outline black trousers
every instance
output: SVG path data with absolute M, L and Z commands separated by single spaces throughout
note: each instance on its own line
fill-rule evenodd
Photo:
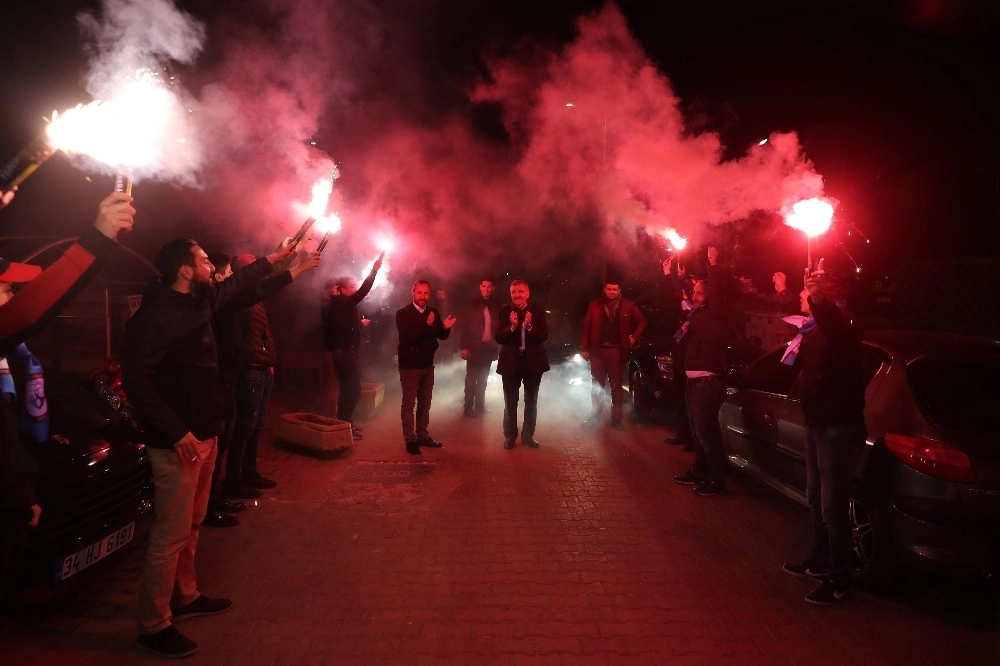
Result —
M 333 365 L 339 382 L 339 395 L 337 409 L 337 419 L 353 423 L 353 414 L 361 397 L 361 375 L 359 350 L 355 348 L 348 349 L 337 349 L 332 352 Z

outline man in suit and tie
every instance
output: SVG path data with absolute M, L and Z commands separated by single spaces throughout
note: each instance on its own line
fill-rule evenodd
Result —
M 525 409 L 521 435 L 522 443 L 531 448 L 537 448 L 540 444 L 534 437 L 536 424 L 538 391 L 543 373 L 550 369 L 544 345 L 548 335 L 545 313 L 543 309 L 529 302 L 530 288 L 526 281 L 518 279 L 510 284 L 511 303 L 504 305 L 499 311 L 495 339 L 500 348 L 497 372 L 502 378 L 505 405 L 503 425 L 505 449 L 513 449 L 518 434 L 517 425 L 517 411 L 520 388 L 524 384 Z

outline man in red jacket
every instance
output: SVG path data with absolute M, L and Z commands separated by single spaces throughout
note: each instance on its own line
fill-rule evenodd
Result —
M 605 281 L 602 297 L 593 300 L 588 307 L 583 324 L 581 356 L 591 363 L 593 416 L 584 425 L 599 425 L 604 405 L 605 384 L 609 382 L 612 401 L 611 418 L 611 427 L 622 428 L 623 380 L 628 357 L 632 348 L 641 337 L 646 327 L 647 320 L 635 303 L 621 296 L 621 286 L 617 279 L 609 278 Z

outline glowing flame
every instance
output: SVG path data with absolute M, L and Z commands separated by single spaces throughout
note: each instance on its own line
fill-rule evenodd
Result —
M 390 253 L 395 250 L 396 242 L 395 238 L 387 233 L 377 234 L 374 240 L 375 245 L 381 252 Z
M 679 235 L 677 231 L 673 229 L 669 229 L 663 233 L 668 240 L 673 248 L 677 250 L 683 250 L 687 244 L 687 239 Z
M 342 224 L 340 217 L 336 213 L 332 213 L 317 218 L 314 226 L 318 232 L 321 232 L 325 235 L 330 235 L 335 234 L 341 230 Z
M 310 217 L 321 218 L 326 214 L 326 210 L 333 188 L 333 175 L 318 180 L 312 187 L 311 194 L 311 200 L 307 207 L 307 213 Z
M 382 264 L 373 284 L 373 290 L 388 287 L 389 283 L 390 262 L 388 254 L 384 254 Z M 369 275 L 377 258 L 377 256 L 368 262 L 365 267 L 361 278 L 361 282 Z M 388 248 L 380 246 L 382 252 L 388 252 Z
M 826 232 L 830 228 L 834 211 L 833 206 L 828 202 L 818 198 L 813 198 L 796 202 L 785 216 L 786 225 L 804 232 L 808 238 L 814 237 Z
M 83 154 L 110 166 L 141 168 L 157 164 L 173 149 L 171 143 L 185 144 L 187 138 L 177 135 L 176 117 L 179 100 L 151 70 L 140 70 L 119 96 L 109 100 L 97 100 L 86 105 L 79 105 L 62 113 L 54 112 L 46 131 L 52 147 L 71 153 Z

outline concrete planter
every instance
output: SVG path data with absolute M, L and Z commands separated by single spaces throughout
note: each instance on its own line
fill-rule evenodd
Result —
M 336 456 L 351 448 L 353 440 L 350 424 L 344 421 L 306 412 L 285 413 L 279 417 L 277 427 L 277 439 L 288 448 L 314 454 L 323 457 Z

